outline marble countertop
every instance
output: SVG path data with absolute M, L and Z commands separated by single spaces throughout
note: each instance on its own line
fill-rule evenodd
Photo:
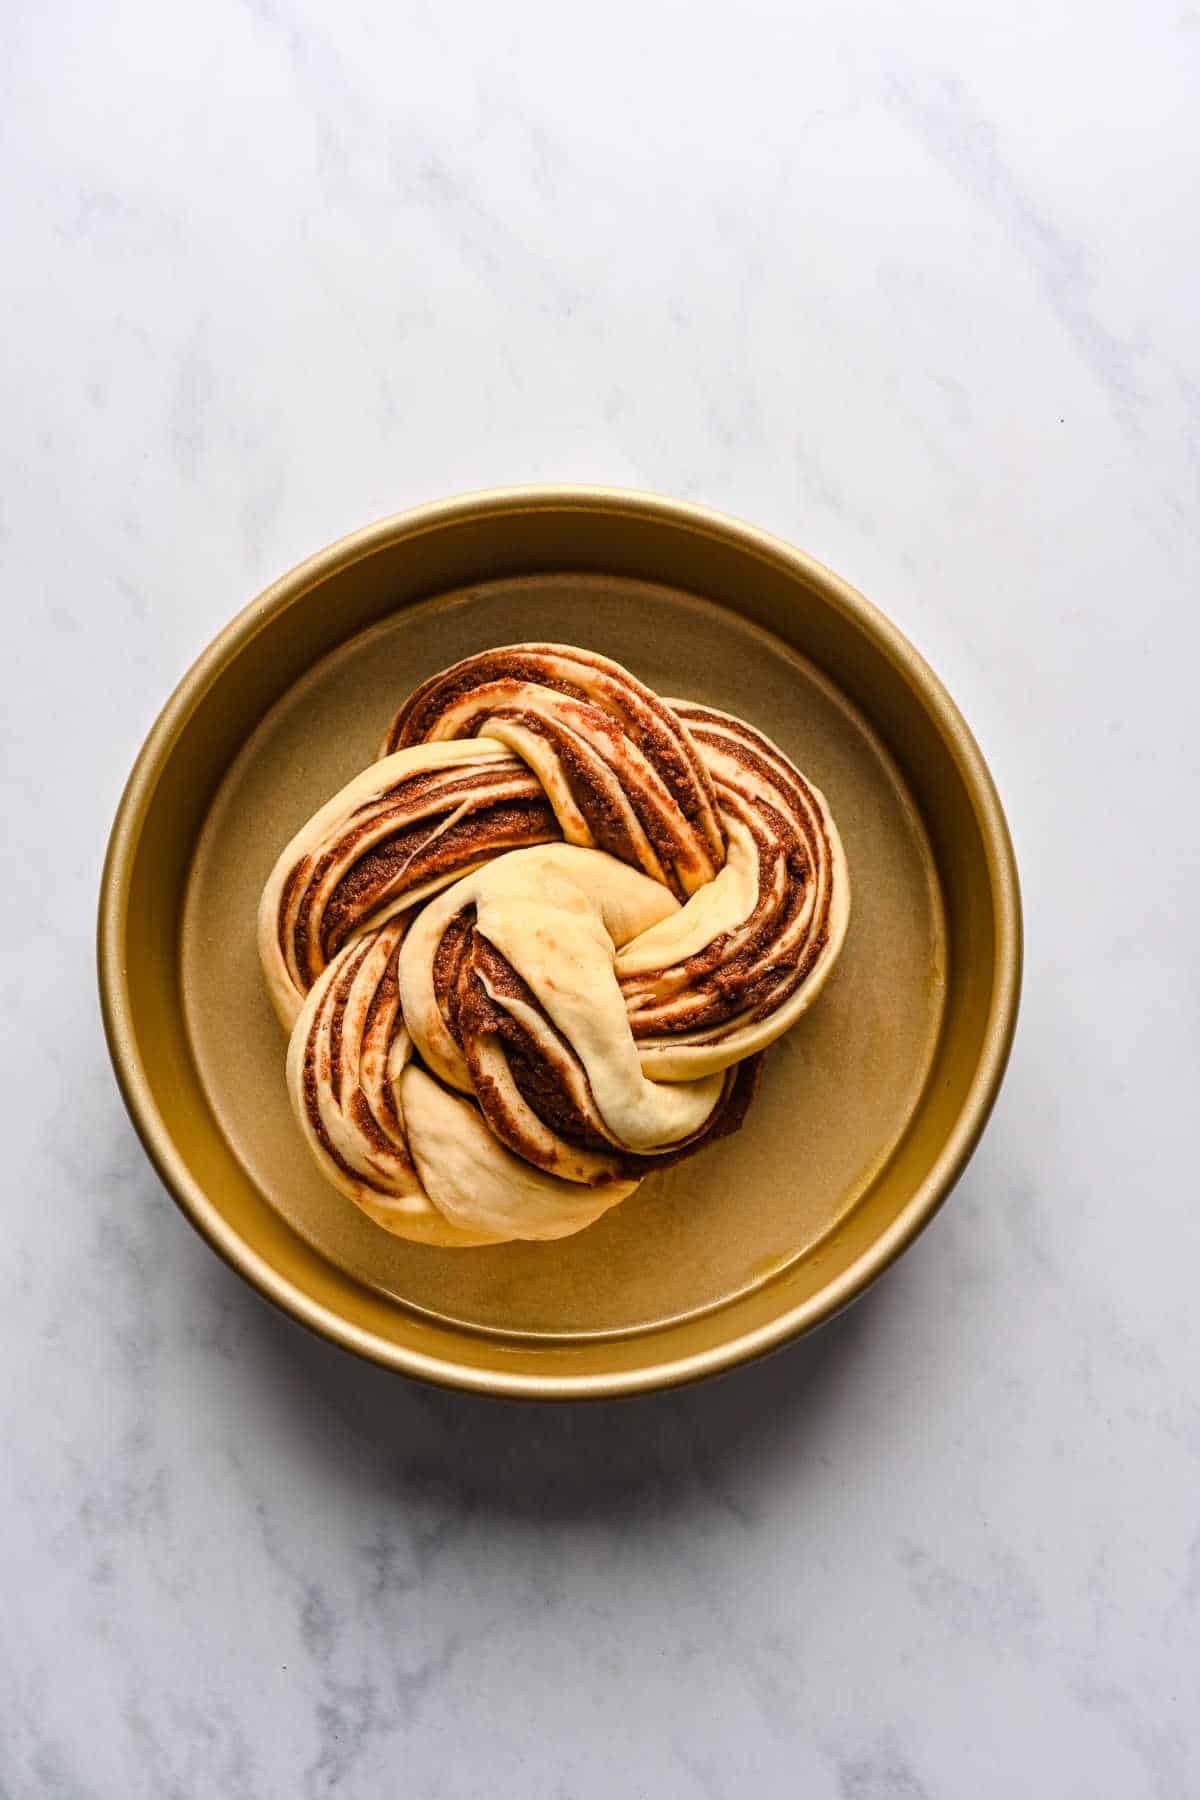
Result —
M 3 810 L 4 1184 L 0 1519 L 0 1793 L 15 1800 L 521 1796 L 525 1800 L 801 1795 L 806 1800 L 1186 1799 L 1200 1792 L 1200 1218 L 1195 1141 L 1200 1063 L 1197 518 L 1200 430 L 1195 203 L 1200 166 L 1200 14 L 1189 4 L 912 6 L 650 5 L 323 7 L 309 0 L 89 5 L 5 6 L 0 69 L 6 328 L 0 363 Z M 1023 872 L 1029 945 L 1023 1018 L 1008 1081 L 984 1144 L 950 1206 L 874 1293 L 833 1326 L 766 1365 L 678 1396 L 591 1410 L 501 1407 L 420 1389 L 350 1360 L 272 1313 L 182 1224 L 132 1138 L 104 1054 L 93 975 L 93 916 L 104 840 L 127 768 L 165 693 L 217 628 L 267 580 L 340 533 L 405 505 L 482 484 L 576 478 L 648 487 L 713 503 L 800 542 L 875 598 L 930 657 L 973 722 L 1006 800 Z

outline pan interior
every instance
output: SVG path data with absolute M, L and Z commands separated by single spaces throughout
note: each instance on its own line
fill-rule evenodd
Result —
M 562 574 L 500 580 L 410 606 L 354 638 L 312 667 L 266 715 L 233 761 L 204 822 L 187 886 L 181 944 L 182 998 L 193 1055 L 218 1128 L 266 1200 L 325 1258 L 360 1283 L 418 1313 L 499 1337 L 567 1340 L 633 1334 L 720 1306 L 808 1256 L 862 1198 L 903 1137 L 928 1075 L 938 1037 L 946 982 L 946 933 L 937 869 L 921 819 L 888 753 L 858 711 L 818 672 L 778 639 L 720 605 L 668 587 L 613 576 Z M 773 738 L 826 795 L 845 842 L 853 896 L 852 924 L 840 964 L 820 1001 L 768 1055 L 761 1091 L 741 1133 L 644 1182 L 636 1194 L 587 1231 L 555 1244 L 438 1252 L 391 1237 L 328 1186 L 311 1163 L 291 1114 L 283 1078 L 285 1042 L 264 994 L 254 945 L 258 895 L 281 848 L 312 812 L 372 759 L 390 716 L 418 681 L 463 656 L 523 638 L 575 643 L 617 658 L 663 695 L 691 698 L 742 715 Z

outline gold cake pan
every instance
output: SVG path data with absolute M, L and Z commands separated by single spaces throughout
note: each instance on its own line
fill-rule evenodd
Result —
M 876 608 L 812 557 L 760 531 L 696 505 L 604 488 L 536 487 L 480 493 L 417 508 L 345 537 L 275 582 L 218 635 L 170 697 L 138 757 L 115 820 L 102 882 L 98 968 L 105 1025 L 117 1078 L 146 1152 L 183 1211 L 214 1248 L 267 1298 L 331 1341 L 397 1370 L 453 1387 L 522 1398 L 606 1397 L 685 1383 L 773 1350 L 828 1318 L 870 1284 L 929 1221 L 961 1173 L 989 1116 L 1007 1060 L 1019 1004 L 1021 909 L 1012 846 L 992 779 L 959 710 L 917 652 Z M 525 638 L 577 643 L 615 657 L 662 694 L 721 706 L 767 731 L 827 796 L 847 848 L 854 907 L 844 954 L 821 1000 L 768 1055 L 761 1092 L 741 1133 L 654 1177 L 588 1231 L 559 1242 L 442 1252 L 392 1239 L 328 1187 L 307 1157 L 285 1096 L 283 1042 L 259 980 L 254 941 L 257 896 L 281 847 L 314 809 L 369 761 L 396 706 L 426 676 L 469 653 Z

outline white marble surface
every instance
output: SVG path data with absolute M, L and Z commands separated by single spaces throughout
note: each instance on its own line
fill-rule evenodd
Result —
M 0 11 L 0 159 L 5 227 L 0 554 L 2 642 L 4 1259 L 0 1374 L 0 1792 L 8 1799 L 518 1795 L 524 1800 L 801 1795 L 807 1800 L 1188 1799 L 1200 1792 L 1200 1335 L 1197 603 L 1199 14 L 1189 0 L 827 4 L 322 7 L 312 0 L 177 5 L 11 0 Z M 578 476 L 705 499 L 801 542 L 878 599 L 931 657 L 974 722 L 1007 801 L 1024 875 L 1029 947 L 1022 1031 L 994 1125 L 951 1206 L 868 1301 L 794 1353 L 706 1389 L 611 1410 L 504 1409 L 416 1389 L 350 1361 L 269 1312 L 184 1226 L 146 1166 L 115 1095 L 98 1026 L 91 931 L 102 846 L 126 770 L 165 692 L 214 631 L 266 580 L 339 533 L 400 506 L 481 484 Z

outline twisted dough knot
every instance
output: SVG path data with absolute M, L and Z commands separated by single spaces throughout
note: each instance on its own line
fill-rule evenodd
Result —
M 269 991 L 289 1038 L 288 1089 L 307 1144 L 328 1180 L 390 1231 L 431 1244 L 459 1245 L 570 1235 L 629 1194 L 644 1174 L 739 1126 L 755 1087 L 761 1052 L 812 1003 L 833 968 L 849 919 L 849 886 L 840 840 L 823 798 L 770 741 L 737 718 L 681 700 L 664 701 L 608 658 L 564 646 L 527 643 L 469 658 L 423 684 L 397 714 L 378 760 L 316 814 L 287 847 L 267 883 L 259 913 L 259 949 Z

